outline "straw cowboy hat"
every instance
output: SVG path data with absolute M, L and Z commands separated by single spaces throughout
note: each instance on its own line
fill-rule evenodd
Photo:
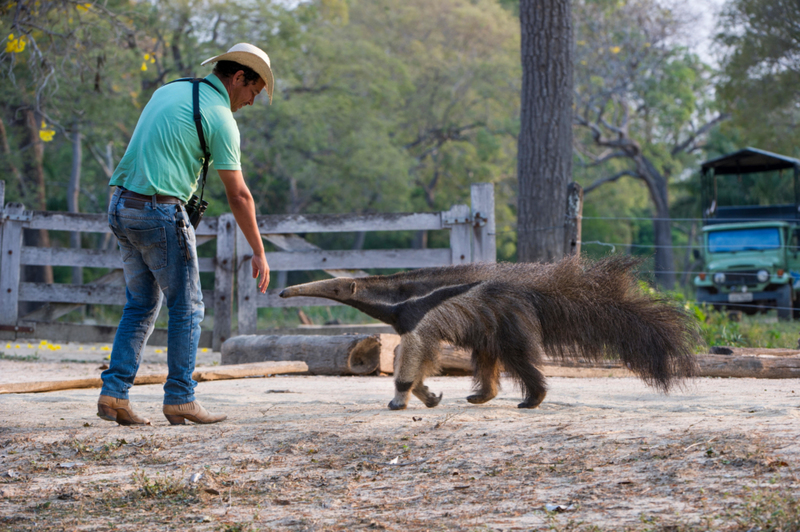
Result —
M 270 60 L 267 54 L 257 47 L 246 43 L 239 43 L 230 48 L 227 52 L 208 59 L 202 62 L 201 65 L 222 61 L 233 61 L 250 68 L 256 72 L 265 81 L 265 88 L 271 104 L 273 94 L 274 80 L 270 65 Z

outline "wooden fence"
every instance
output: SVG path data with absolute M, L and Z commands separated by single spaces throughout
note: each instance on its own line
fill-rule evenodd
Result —
M 266 253 L 271 271 L 323 270 L 335 277 L 354 277 L 366 274 L 361 269 L 384 268 L 415 268 L 496 260 L 494 208 L 494 192 L 492 184 L 476 184 L 471 187 L 471 206 L 457 204 L 447 211 L 436 213 L 401 213 L 358 215 L 258 215 L 260 234 L 282 251 Z M 0 339 L 45 338 L 61 341 L 110 342 L 117 327 L 79 325 L 54 321 L 82 305 L 125 305 L 125 289 L 118 250 L 31 247 L 23 245 L 23 228 L 108 234 L 107 214 L 82 214 L 47 211 L 27 211 L 22 204 L 7 203 L 0 213 Z M 333 301 L 311 298 L 280 299 L 276 289 L 260 294 L 251 275 L 251 250 L 231 214 L 204 218 L 196 232 L 198 247 L 216 238 L 216 257 L 199 258 L 200 272 L 214 272 L 214 290 L 203 290 L 205 305 L 214 310 L 214 329 L 201 334 L 200 345 L 218 350 L 222 342 L 231 336 L 235 293 L 239 335 L 256 333 L 257 309 L 261 307 L 291 307 L 311 305 L 337 305 Z M 450 249 L 322 250 L 300 237 L 297 233 L 435 230 L 450 230 Z M 23 282 L 20 268 L 46 265 L 114 269 L 111 273 L 89 284 L 41 283 Z M 44 303 L 43 307 L 22 317 L 19 313 L 20 301 Z M 149 340 L 150 345 L 166 345 L 166 330 L 156 330 Z M 0 205 L 4 204 L 4 183 L 0 180 Z

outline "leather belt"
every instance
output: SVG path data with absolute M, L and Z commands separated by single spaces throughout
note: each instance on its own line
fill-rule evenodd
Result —
M 154 196 L 140 194 L 126 189 L 120 195 L 121 198 L 137 200 L 143 202 L 152 202 Z M 179 198 L 171 196 L 155 194 L 156 203 L 163 204 L 184 204 Z

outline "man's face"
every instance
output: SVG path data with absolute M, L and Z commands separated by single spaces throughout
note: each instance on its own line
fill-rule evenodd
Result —
M 246 105 L 252 105 L 255 98 L 265 87 L 265 82 L 260 78 L 256 81 L 246 85 L 243 72 L 239 71 L 234 76 L 229 92 L 231 104 L 231 111 L 234 113 Z

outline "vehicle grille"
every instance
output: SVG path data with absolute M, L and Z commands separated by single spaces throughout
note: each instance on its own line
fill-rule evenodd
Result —
M 729 271 L 725 272 L 726 279 L 724 285 L 730 286 L 754 285 L 758 284 L 757 275 L 757 270 L 749 270 L 745 271 Z

